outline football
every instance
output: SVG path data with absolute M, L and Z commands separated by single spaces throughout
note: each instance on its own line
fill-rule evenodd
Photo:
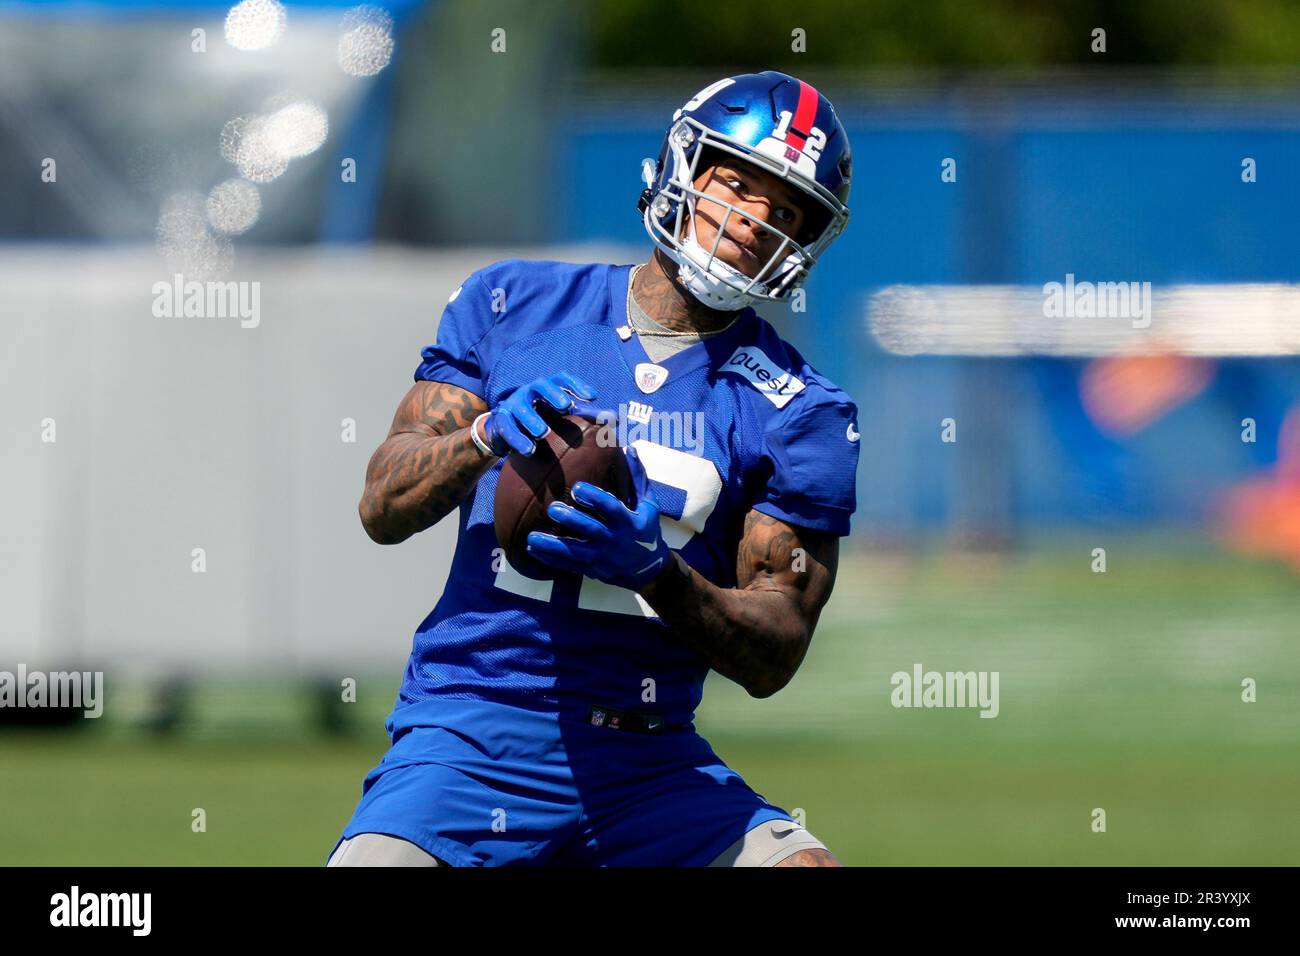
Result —
M 494 524 L 497 540 L 511 566 L 527 577 L 541 580 L 552 579 L 557 572 L 529 556 L 526 549 L 528 532 L 539 530 L 562 535 L 567 533 L 547 517 L 546 509 L 552 501 L 561 500 L 573 504 L 568 494 L 574 482 L 585 481 L 609 491 L 630 507 L 634 502 L 634 491 L 625 453 L 616 443 L 600 441 L 602 425 L 577 415 L 565 416 L 541 412 L 551 427 L 530 457 L 511 451 L 498 477 L 494 501 Z

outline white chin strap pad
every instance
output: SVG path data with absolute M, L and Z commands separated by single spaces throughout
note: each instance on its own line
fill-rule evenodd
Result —
M 679 265 L 679 277 L 688 290 L 706 306 L 723 311 L 733 311 L 741 309 L 750 304 L 753 298 L 749 293 L 741 292 L 729 282 L 748 283 L 749 278 L 716 257 L 711 257 L 696 239 L 693 214 L 689 222 L 688 235 L 680 242 L 682 253 L 680 257 L 674 256 Z M 755 283 L 754 289 L 761 291 L 764 287 L 762 283 Z

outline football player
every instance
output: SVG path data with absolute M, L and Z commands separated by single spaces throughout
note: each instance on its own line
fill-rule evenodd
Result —
M 828 100 L 799 78 L 771 71 L 721 79 L 675 112 L 657 160 L 645 160 L 639 210 L 654 247 L 647 262 L 633 266 L 508 260 L 478 270 L 453 293 L 390 430 L 369 464 L 359 516 L 377 543 L 397 544 L 459 510 L 459 536 L 446 589 L 418 630 L 388 730 L 392 747 L 364 780 L 362 797 L 328 865 L 841 865 L 814 835 L 744 782 L 696 731 L 692 720 L 710 667 L 762 699 L 785 687 L 799 667 L 835 580 L 839 538 L 849 532 L 858 452 L 855 405 L 756 314 L 753 302 L 787 303 L 846 223 L 851 163 L 847 135 Z M 494 534 L 492 503 L 504 455 L 531 453 L 548 428 L 543 413 L 590 412 L 617 408 L 619 427 L 694 422 L 698 428 L 652 428 L 625 444 L 638 495 L 633 507 L 583 481 L 547 511 L 562 533 L 531 532 L 527 553 L 551 571 L 548 579 L 527 576 L 504 559 Z

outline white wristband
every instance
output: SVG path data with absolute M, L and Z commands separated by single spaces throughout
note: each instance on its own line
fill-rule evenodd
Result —
M 489 416 L 490 412 L 483 412 L 471 424 L 471 436 L 474 443 L 484 457 L 497 457 L 490 446 L 485 443 L 479 436 L 478 431 L 479 422 Z

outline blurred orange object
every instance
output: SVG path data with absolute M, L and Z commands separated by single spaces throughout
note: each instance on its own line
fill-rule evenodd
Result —
M 1214 364 L 1208 360 L 1176 355 L 1130 355 L 1095 359 L 1084 369 L 1080 385 L 1082 403 L 1089 416 L 1100 429 L 1114 435 L 1129 435 L 1141 430 L 1171 410 L 1188 401 L 1206 388 L 1214 373 Z
M 1277 464 L 1262 476 L 1241 482 L 1226 493 L 1216 509 L 1220 536 L 1226 545 L 1251 555 L 1282 558 L 1300 573 L 1300 405 L 1288 414 L 1280 432 Z

